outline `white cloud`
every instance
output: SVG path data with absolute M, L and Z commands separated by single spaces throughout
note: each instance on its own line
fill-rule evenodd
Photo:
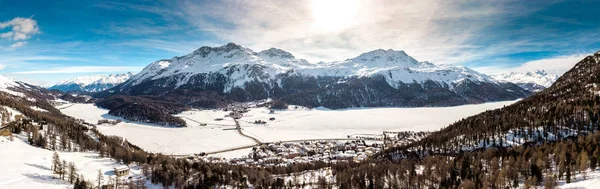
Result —
M 11 31 L 3 33 L 0 34 L 1 39 L 2 38 L 8 38 L 14 40 L 25 40 L 29 38 L 33 35 L 37 34 L 40 32 L 37 23 L 37 21 L 30 18 L 24 18 L 18 17 L 8 21 L 4 22 L 0 22 L 0 29 L 11 28 Z
M 137 72 L 144 68 L 143 67 L 131 66 L 71 66 L 69 67 L 60 67 L 41 70 L 34 70 L 26 71 L 14 72 L 14 74 L 62 74 L 83 73 L 97 73 L 118 72 L 122 72 L 133 71 Z
M 346 7 L 358 7 L 352 21 L 348 23 L 343 19 L 339 21 L 347 25 L 339 26 L 334 30 L 324 25 L 322 15 L 336 19 L 335 13 L 351 14 L 344 11 L 338 11 L 344 7 L 339 4 L 328 9 L 315 12 L 311 1 L 284 1 L 267 0 L 263 1 L 211 1 L 201 4 L 191 1 L 185 1 L 179 4 L 179 9 L 183 10 L 182 18 L 200 30 L 210 32 L 222 40 L 238 43 L 257 50 L 275 47 L 290 51 L 299 57 L 306 58 L 312 61 L 328 60 L 337 60 L 357 56 L 363 52 L 381 48 L 388 49 L 404 50 L 409 54 L 420 60 L 448 63 L 459 63 L 485 56 L 480 50 L 494 47 L 482 47 L 469 43 L 481 36 L 481 31 L 491 24 L 497 23 L 498 15 L 507 10 L 521 10 L 508 9 L 499 3 L 479 3 L 443 2 L 432 0 L 415 1 L 377 0 L 356 0 L 357 6 Z M 336 24 L 334 20 L 324 18 L 325 23 Z M 351 3 L 351 1 L 336 2 L 341 3 Z M 327 11 L 331 12 L 328 16 Z
M 18 48 L 23 46 L 24 45 L 28 43 L 26 42 L 21 41 L 17 42 L 11 45 L 10 47 L 13 48 Z

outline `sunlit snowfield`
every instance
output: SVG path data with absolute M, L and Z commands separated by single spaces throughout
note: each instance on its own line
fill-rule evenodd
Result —
M 245 132 L 254 136 L 263 141 L 279 141 L 309 139 L 336 139 L 345 138 L 349 135 L 376 134 L 380 134 L 384 131 L 434 131 L 446 126 L 458 120 L 487 110 L 499 108 L 509 105 L 517 101 L 506 101 L 473 105 L 466 105 L 453 107 L 431 108 L 362 108 L 338 110 L 297 108 L 295 111 L 294 106 L 290 106 L 290 110 L 282 111 L 277 111 L 273 114 L 266 108 L 252 108 L 250 112 L 240 119 L 240 123 L 243 127 Z M 272 116 L 276 121 L 268 121 L 266 126 L 253 124 L 254 120 L 269 120 Z
M 289 110 L 277 111 L 271 115 L 267 108 L 252 108 L 240 121 L 244 133 L 255 137 L 262 142 L 285 141 L 307 139 L 344 139 L 349 135 L 364 134 L 380 134 L 384 131 L 434 131 L 446 126 L 460 119 L 488 110 L 509 105 L 517 101 L 505 101 L 473 105 L 467 105 L 452 107 L 424 108 L 366 108 L 331 110 L 319 108 L 313 109 L 291 106 Z M 187 123 L 189 127 L 181 128 L 165 127 L 156 125 L 125 121 L 116 125 L 101 125 L 97 127 L 99 131 L 107 135 L 122 136 L 132 143 L 148 151 L 177 155 L 181 155 L 216 151 L 255 144 L 252 140 L 242 136 L 235 130 L 235 124 L 231 118 L 225 118 L 221 121 L 215 121 L 215 118 L 222 118 L 227 112 L 220 110 L 194 110 L 184 112 L 176 116 L 182 117 Z M 108 115 L 108 110 L 96 107 L 92 104 L 67 104 L 59 107 L 64 114 L 82 119 L 95 125 L 99 119 L 119 119 L 116 117 Z M 259 125 L 253 124 L 254 120 L 267 120 L 267 125 Z M 268 121 L 272 116 L 276 121 Z M 200 123 L 207 123 L 202 127 Z

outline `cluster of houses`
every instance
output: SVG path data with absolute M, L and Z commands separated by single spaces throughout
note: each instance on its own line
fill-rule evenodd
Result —
M 107 124 L 114 125 L 118 125 L 116 124 L 123 122 L 119 119 L 115 120 L 101 119 L 102 120 L 98 120 L 97 125 Z
M 226 111 L 231 111 L 230 113 L 225 115 L 224 117 L 231 117 L 235 119 L 240 119 L 243 115 L 245 113 L 249 112 L 249 108 L 244 106 L 236 105 L 232 105 L 228 107 L 223 109 L 223 111 L 228 112 Z
M 272 143 L 264 144 L 258 147 L 253 148 L 252 152 L 246 156 L 240 158 L 226 159 L 211 157 L 203 157 L 204 161 L 217 162 L 225 162 L 233 164 L 248 165 L 260 165 L 265 166 L 284 165 L 298 163 L 307 163 L 320 161 L 323 162 L 350 161 L 358 162 L 364 160 L 371 155 L 383 150 L 383 144 L 379 143 L 367 144 L 363 141 L 356 140 L 354 141 L 330 141 L 322 140 L 320 141 L 288 142 L 278 143 Z
M 270 166 L 285 165 L 297 163 L 326 162 L 347 161 L 360 162 L 386 148 L 403 145 L 420 139 L 428 135 L 430 132 L 415 132 L 411 131 L 395 132 L 384 131 L 381 135 L 349 135 L 347 140 L 311 140 L 299 142 L 286 142 L 266 143 L 252 149 L 252 152 L 243 157 L 230 159 L 220 158 L 218 156 L 201 156 L 202 160 L 210 162 L 215 162 L 236 164 L 243 165 L 253 165 Z
M 413 142 L 417 141 L 429 135 L 431 133 L 427 131 L 402 131 L 398 132 L 388 131 L 383 131 L 384 143 L 385 145 L 389 147 L 394 146 L 400 146 L 412 143 Z

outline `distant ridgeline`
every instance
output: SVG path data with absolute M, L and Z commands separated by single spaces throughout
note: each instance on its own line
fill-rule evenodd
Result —
M 82 93 L 100 92 L 111 88 L 125 81 L 131 77 L 134 73 L 129 72 L 121 74 L 99 75 L 95 76 L 79 77 L 70 79 L 62 81 L 48 88 L 48 89 L 53 90 L 58 90 L 63 92 Z

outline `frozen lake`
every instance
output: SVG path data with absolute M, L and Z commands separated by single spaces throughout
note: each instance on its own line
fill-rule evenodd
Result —
M 275 111 L 272 115 L 267 108 L 253 108 L 239 121 L 244 133 L 255 137 L 263 142 L 310 139 L 341 139 L 354 134 L 380 134 L 384 131 L 433 131 L 444 127 L 458 120 L 484 111 L 503 107 L 517 101 L 506 101 L 481 104 L 450 107 L 422 108 L 365 108 L 334 110 L 319 108 L 313 109 L 291 106 L 289 110 Z M 229 112 L 219 110 L 192 110 L 175 115 L 184 119 L 189 127 L 177 128 L 125 121 L 115 125 L 98 125 L 98 130 L 106 135 L 112 135 L 124 137 L 130 142 L 148 151 L 176 155 L 183 155 L 204 152 L 211 152 L 256 144 L 251 140 L 242 136 L 235 130 L 235 124 L 232 119 L 222 117 Z M 92 104 L 67 104 L 61 106 L 64 114 L 77 118 L 83 119 L 87 122 L 94 124 L 101 119 L 119 119 L 116 117 L 108 115 L 108 110 L 100 108 Z M 267 125 L 257 125 L 252 122 L 256 120 L 267 120 Z M 215 121 L 215 118 L 225 118 L 221 121 Z M 272 117 L 276 120 L 268 121 Z M 200 125 L 205 122 L 205 126 Z

